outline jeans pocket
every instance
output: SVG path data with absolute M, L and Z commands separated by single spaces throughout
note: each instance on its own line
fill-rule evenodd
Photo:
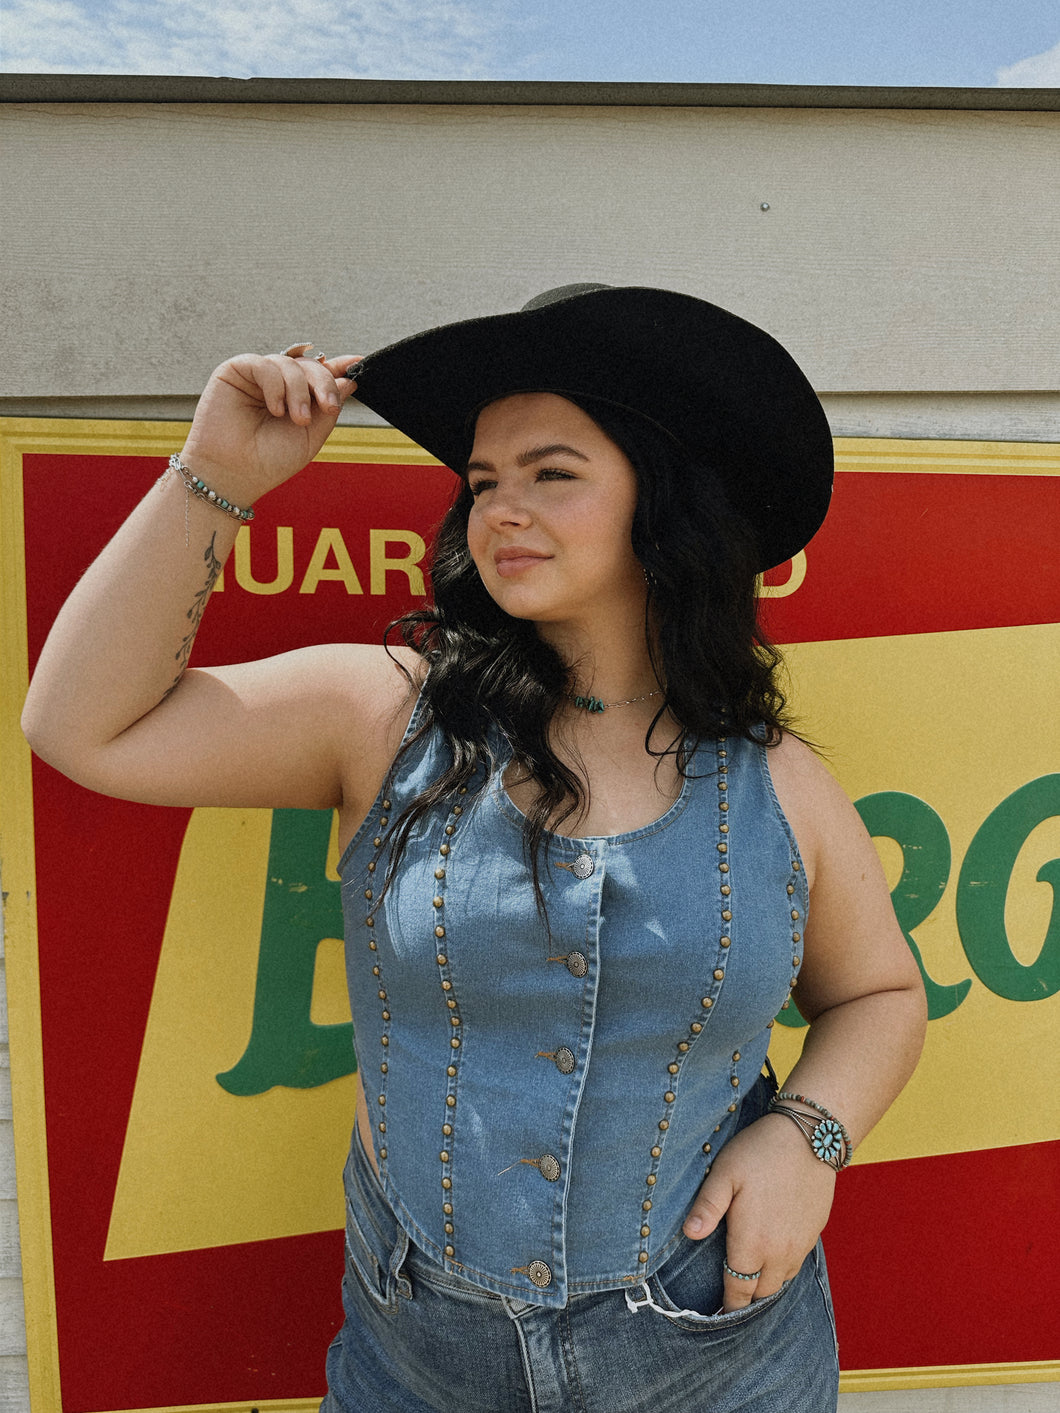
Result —
M 647 1282 L 655 1307 L 674 1326 L 692 1332 L 726 1332 L 755 1320 L 782 1300 L 791 1284 L 788 1280 L 776 1291 L 737 1310 L 723 1312 L 724 1285 L 722 1266 L 725 1250 L 723 1228 L 702 1242 L 693 1243 L 683 1236 L 676 1251 Z

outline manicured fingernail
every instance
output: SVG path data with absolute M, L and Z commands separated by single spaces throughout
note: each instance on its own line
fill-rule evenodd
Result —
M 684 1225 L 684 1229 L 687 1235 L 691 1237 L 696 1237 L 702 1232 L 704 1224 L 701 1218 L 693 1215 L 688 1218 Z

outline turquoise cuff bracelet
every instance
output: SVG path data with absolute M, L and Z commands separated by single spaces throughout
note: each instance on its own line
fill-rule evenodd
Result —
M 768 1112 L 781 1114 L 791 1119 L 805 1135 L 816 1158 L 838 1172 L 850 1163 L 853 1153 L 853 1145 L 843 1123 L 821 1105 L 802 1095 L 780 1091 L 771 1102 Z M 810 1114 L 788 1107 L 780 1101 L 784 1100 L 806 1105 L 821 1117 L 815 1120 Z

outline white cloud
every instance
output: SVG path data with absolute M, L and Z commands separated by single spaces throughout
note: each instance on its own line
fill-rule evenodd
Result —
M 1060 41 L 1054 47 L 1040 54 L 1023 59 L 1010 66 L 1000 68 L 997 72 L 997 85 L 1003 87 L 1060 87 Z
M 504 0 L 353 0 L 337 5 L 318 0 L 195 0 L 4 0 L 2 72 L 300 77 L 480 78 L 489 76 L 505 27 Z

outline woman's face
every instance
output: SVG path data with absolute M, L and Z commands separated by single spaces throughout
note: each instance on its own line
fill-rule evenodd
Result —
M 555 393 L 528 393 L 510 396 L 486 407 L 479 415 L 466 479 L 474 497 L 467 528 L 469 550 L 486 588 L 502 609 L 514 616 L 542 623 L 586 622 L 587 627 L 635 605 L 642 613 L 646 592 L 644 573 L 630 542 L 637 492 L 636 475 L 627 457 L 583 410 Z

